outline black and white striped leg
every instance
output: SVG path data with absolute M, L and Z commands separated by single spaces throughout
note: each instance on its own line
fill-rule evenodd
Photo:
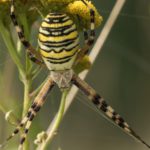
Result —
M 2 146 L 5 146 L 7 141 L 8 141 L 12 138 L 18 133 L 19 133 L 20 129 L 24 127 L 25 126 L 24 132 L 22 136 L 21 137 L 19 149 L 20 147 L 20 150 L 25 140 L 29 129 L 33 119 L 36 115 L 37 113 L 43 105 L 47 96 L 49 91 L 51 90 L 54 85 L 54 81 L 52 80 L 50 76 L 49 76 L 47 80 L 38 94 L 35 99 L 33 103 L 29 109 L 26 116 L 22 119 L 21 123 L 17 126 L 13 133 L 6 139 L 6 143 L 5 141 L 3 145 L 2 143 Z
M 100 110 L 110 119 L 117 125 L 125 131 L 125 132 L 139 141 L 149 148 L 150 148 L 150 145 L 149 145 L 135 133 L 125 120 L 116 112 L 115 111 L 111 106 L 107 104 L 105 100 L 98 94 L 97 94 L 95 90 L 84 81 L 80 79 L 77 75 L 74 74 L 73 78 L 72 79 L 72 83 L 76 85 L 84 94 L 88 96 L 88 97 L 99 110 Z
M 44 63 L 40 55 L 32 46 L 25 38 L 24 34 L 21 27 L 19 26 L 15 13 L 14 0 L 11 0 L 10 16 L 14 26 L 15 26 L 18 36 L 22 44 L 23 44 L 27 51 L 28 56 L 30 59 L 32 61 L 37 64 L 42 65 Z
M 28 113 L 28 118 L 27 122 L 25 126 L 24 132 L 21 136 L 19 148 L 17 149 L 21 150 L 26 138 L 30 127 L 34 118 L 37 114 L 43 105 L 49 92 L 52 88 L 54 86 L 54 82 L 51 78 L 50 76 L 49 76 L 46 82 L 39 93 L 36 97 Z
M 79 60 L 83 58 L 89 51 L 91 46 L 93 45 L 95 37 L 95 11 L 91 8 L 89 7 L 87 3 L 83 0 L 80 0 L 89 8 L 90 12 L 90 35 L 88 35 L 88 32 L 85 28 L 84 31 L 84 37 L 85 43 L 84 41 L 85 45 L 84 46 L 80 51 L 78 55 L 77 61 L 79 58 Z
M 86 30 L 84 28 L 84 37 L 87 41 L 84 43 L 86 44 L 85 47 L 89 47 L 89 49 L 91 45 L 93 45 L 95 37 L 95 11 L 93 9 L 89 8 L 90 10 L 90 33 L 89 37 L 88 34 Z M 88 48 L 87 52 L 89 50 Z
M 18 134 L 21 128 L 23 128 L 26 123 L 28 119 L 28 115 L 26 115 L 19 124 L 13 132 L 6 140 L 7 141 L 8 141 L 13 138 L 16 134 Z

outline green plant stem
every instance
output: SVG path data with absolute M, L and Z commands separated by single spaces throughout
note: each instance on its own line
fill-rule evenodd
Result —
M 1 20 L 0 21 L 0 34 L 1 34 L 6 46 L 9 53 L 12 59 L 16 65 L 19 71 L 21 78 L 24 79 L 25 77 L 25 70 L 20 60 L 21 60 L 21 59 L 17 53 L 17 51 L 13 43 L 13 41 L 9 31 L 5 26 Z M 7 113 L 8 112 L 6 108 L 2 105 L 1 104 L 0 108 L 3 113 Z M 12 120 L 13 119 L 16 117 L 12 116 Z M 16 121 L 17 123 L 17 120 Z
M 59 126 L 63 118 L 63 116 L 65 105 L 66 97 L 68 93 L 68 89 L 64 89 L 62 95 L 61 101 L 57 115 L 55 122 L 54 122 L 52 127 L 50 131 L 47 136 L 47 139 L 44 141 L 43 142 L 41 145 L 39 150 L 46 150 L 48 146 L 51 142 L 54 136 L 55 136 Z
M 14 46 L 12 38 L 9 31 L 4 25 L 2 21 L 0 21 L 0 32 L 7 48 L 11 57 L 16 65 L 18 69 L 20 74 L 21 80 L 23 82 L 24 86 L 24 100 L 22 116 L 24 117 L 29 107 L 30 101 L 29 93 L 30 91 L 31 80 L 30 76 L 31 70 L 30 72 L 28 71 L 30 67 L 30 65 L 29 60 L 26 60 L 26 68 L 24 68 L 20 60 L 21 60 L 20 56 L 19 56 L 18 52 L 20 52 L 21 46 L 18 47 L 18 49 Z M 24 26 L 25 24 L 25 29 L 27 30 L 28 28 L 27 23 L 25 23 L 26 21 L 26 16 L 24 15 L 21 16 L 23 24 Z M 23 150 L 29 150 L 29 145 L 27 139 L 23 146 Z
M 23 105 L 22 118 L 25 116 L 28 110 L 30 103 L 30 95 L 29 97 L 30 91 L 30 80 L 26 79 L 26 81 L 24 81 L 24 98 Z M 29 143 L 27 138 L 25 142 L 23 145 L 23 150 L 29 150 Z
M 26 61 L 25 65 L 26 63 L 25 72 L 25 77 L 22 81 L 24 85 L 24 99 L 23 104 L 22 119 L 25 116 L 29 108 L 31 102 L 30 97 L 30 91 L 32 82 L 32 78 L 31 76 L 32 72 L 31 67 L 32 69 L 32 65 L 27 55 L 26 56 Z M 23 24 L 23 30 L 25 34 L 25 36 L 28 40 L 30 35 L 29 32 L 29 28 L 27 18 L 25 13 L 21 13 L 19 16 L 19 19 L 21 23 L 22 26 Z M 23 145 L 23 150 L 27 150 L 31 149 L 29 148 L 29 144 L 28 137 Z
M 23 78 L 24 88 L 24 101 L 23 108 L 22 117 L 24 117 L 28 110 L 30 102 L 30 95 L 29 97 L 30 92 L 30 88 L 32 80 L 31 74 L 32 74 L 30 67 L 31 69 L 31 63 L 27 55 L 26 56 L 26 62 L 25 73 L 26 71 L 25 76 L 24 80 Z M 26 37 L 30 37 L 29 36 L 29 30 L 27 20 L 26 14 L 23 13 L 19 15 L 21 24 L 22 24 L 24 29 L 23 28 L 24 32 L 25 34 L 26 32 Z M 30 38 L 26 38 L 28 39 Z
M 22 64 L 21 63 L 19 56 L 17 53 L 16 49 L 13 43 L 10 33 L 6 27 L 4 25 L 2 21 L 0 21 L 0 32 L 7 48 L 11 57 L 18 68 L 20 74 L 22 78 L 26 77 L 23 75 L 25 75 L 25 71 Z
M 22 117 L 24 117 L 25 116 L 27 112 L 31 101 L 30 100 L 30 82 L 27 78 L 25 82 L 24 80 L 24 101 L 23 108 Z

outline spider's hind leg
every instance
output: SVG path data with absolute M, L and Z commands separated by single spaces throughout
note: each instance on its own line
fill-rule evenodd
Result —
M 19 148 L 18 148 L 19 150 L 22 149 L 23 143 L 24 143 L 30 127 L 34 118 L 39 110 L 40 110 L 44 103 L 49 92 L 52 88 L 54 86 L 54 82 L 51 78 L 50 75 L 47 80 L 37 96 L 36 97 L 31 107 L 29 112 L 27 113 L 29 114 L 28 119 L 25 126 L 24 132 L 21 136 Z
M 23 128 L 26 123 L 28 119 L 29 115 L 27 114 L 18 125 L 13 132 L 6 140 L 7 141 L 8 141 L 12 138 L 17 134 L 18 134 L 21 128 Z
M 8 141 L 12 138 L 17 134 L 19 133 L 20 129 L 24 127 L 25 126 L 24 132 L 21 136 L 20 144 L 19 148 L 20 150 L 25 140 L 29 129 L 31 125 L 32 121 L 36 115 L 37 113 L 43 105 L 47 96 L 49 91 L 51 90 L 54 85 L 54 81 L 52 80 L 50 76 L 49 76 L 47 80 L 33 102 L 33 103 L 29 109 L 26 116 L 22 119 L 21 123 L 17 126 L 13 133 L 5 140 L 7 141 L 3 143 L 1 147 L 5 146 L 7 142 Z
M 73 78 L 72 79 L 72 83 L 76 85 L 84 94 L 88 96 L 88 97 L 98 109 L 102 111 L 105 115 L 106 116 L 114 123 L 125 131 L 125 132 L 139 141 L 149 148 L 150 148 L 150 144 L 149 146 L 142 138 L 137 135 L 135 131 L 131 128 L 125 120 L 109 105 L 107 103 L 99 94 L 97 94 L 95 90 L 84 81 L 80 79 L 77 75 L 74 74 Z

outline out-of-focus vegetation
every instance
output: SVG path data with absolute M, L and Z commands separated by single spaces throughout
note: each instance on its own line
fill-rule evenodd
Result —
M 101 53 L 96 62 L 92 67 L 87 80 L 97 91 L 103 95 L 107 100 L 131 125 L 146 141 L 150 143 L 150 108 L 149 110 L 150 102 L 150 41 L 149 43 L 150 35 L 149 27 L 150 25 L 150 0 L 127 0 L 124 7 L 105 44 Z M 41 71 L 32 83 L 32 86 L 24 88 L 26 84 L 19 81 L 23 81 L 22 70 L 25 70 L 25 75 L 33 75 L 37 70 L 36 66 L 25 59 L 25 53 L 21 50 L 23 49 L 16 37 L 17 37 L 9 17 L 9 2 L 4 0 L 0 0 L 0 22 L 3 23 L 1 27 L 0 44 L 0 111 L 0 144 L 11 133 L 13 126 L 5 120 L 5 113 L 11 111 L 17 121 L 21 116 L 23 107 L 24 93 L 26 88 L 30 88 L 30 92 L 39 87 L 42 82 L 48 74 L 46 70 Z M 145 150 L 145 147 L 137 142 L 110 123 L 101 117 L 99 113 L 93 110 L 93 108 L 83 95 L 79 94 L 67 114 L 54 141 L 49 149 L 56 150 L 60 148 L 63 150 L 101 150 L 99 149 L 106 150 L 110 149 L 113 150 Z M 52 1 L 45 1 L 47 0 L 36 1 L 22 0 L 21 2 L 17 1 L 17 10 L 20 23 L 24 26 L 24 31 L 27 37 L 36 48 L 37 44 L 37 36 L 40 20 L 39 18 L 41 11 L 44 16 L 52 8 L 57 9 L 57 7 L 53 8 Z M 59 90 L 56 87 L 49 96 L 46 103 L 34 121 L 29 133 L 28 140 L 31 144 L 31 149 L 33 149 L 32 144 L 38 132 L 45 130 L 57 111 L 60 100 Z M 104 25 L 108 17 L 115 2 L 115 0 L 111 1 L 101 0 L 98 1 L 94 0 L 93 2 L 98 10 L 100 11 L 104 19 L 103 25 Z M 18 137 L 15 137 L 5 149 L 10 150 L 16 149 L 18 145 Z M 71 3 L 65 11 L 72 11 L 73 7 Z M 83 18 L 83 26 L 88 26 L 87 20 Z M 68 4 L 68 0 L 61 3 L 64 7 Z M 102 27 L 97 29 L 97 36 L 100 32 Z M 78 1 L 71 0 L 75 3 L 78 3 Z M 99 20 L 96 24 L 100 24 Z M 26 12 L 25 15 L 21 12 Z M 17 68 L 15 64 L 19 65 Z

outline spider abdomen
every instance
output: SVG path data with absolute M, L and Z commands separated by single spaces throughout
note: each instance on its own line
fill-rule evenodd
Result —
M 72 67 L 72 65 L 76 57 L 77 53 L 79 49 L 79 43 L 78 32 L 75 24 L 70 18 L 67 14 L 59 13 L 49 13 L 43 21 L 39 30 L 39 44 L 40 52 L 49 70 L 60 70 L 71 69 Z

